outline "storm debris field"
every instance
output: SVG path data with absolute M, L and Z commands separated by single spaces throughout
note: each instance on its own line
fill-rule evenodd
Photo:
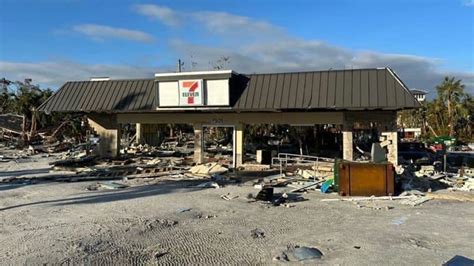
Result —
M 73 179 L 65 167 L 53 172 L 51 163 L 62 158 L 58 155 L 45 156 L 38 154 L 3 163 L 0 187 L 0 260 L 6 264 L 159 264 L 274 264 L 298 261 L 313 264 L 401 264 L 440 265 L 454 258 L 469 260 L 474 257 L 474 250 L 471 243 L 474 236 L 474 208 L 472 191 L 446 188 L 422 190 L 423 186 L 436 188 L 427 182 L 443 179 L 437 175 L 420 177 L 410 173 L 409 169 L 398 170 L 400 179 L 411 190 L 395 196 L 373 197 L 341 197 L 325 187 L 329 180 L 314 172 L 330 169 L 285 169 L 281 175 L 278 169 L 258 169 L 231 171 L 215 162 L 188 168 L 176 162 L 166 164 L 167 170 L 147 173 L 126 170 L 133 173 L 125 177 L 120 174 L 87 177 L 84 173 Z M 138 171 L 146 169 L 146 163 L 141 162 Z M 147 164 L 159 167 L 158 159 Z M 7 178 L 7 173 L 14 173 L 18 178 Z M 443 183 L 460 182 L 451 178 Z M 58 178 L 44 178 L 54 174 Z M 23 172 L 13 171 L 21 168 Z

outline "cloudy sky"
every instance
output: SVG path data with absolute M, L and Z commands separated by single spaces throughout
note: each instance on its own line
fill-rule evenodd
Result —
M 409 86 L 433 92 L 435 86 L 447 74 L 462 79 L 470 93 L 474 93 L 474 0 L 299 0 L 284 1 L 272 0 L 137 1 L 51 0 L 0 0 L 0 78 L 19 80 L 30 78 L 40 85 L 57 88 L 67 80 L 83 80 L 95 76 L 108 76 L 114 78 L 152 77 L 154 72 L 175 71 L 177 59 L 183 60 L 185 70 L 208 70 L 214 67 L 222 57 L 230 57 L 225 67 L 242 73 L 279 72 L 310 70 L 385 67 L 392 67 Z

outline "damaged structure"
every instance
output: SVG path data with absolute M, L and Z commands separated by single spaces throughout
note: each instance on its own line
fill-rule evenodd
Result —
M 397 135 L 396 112 L 405 109 L 416 108 L 421 106 L 400 78 L 389 68 L 336 70 L 282 73 L 254 74 L 246 75 L 227 70 L 194 72 L 158 73 L 153 79 L 71 81 L 66 83 L 37 110 L 49 113 L 54 112 L 82 113 L 87 115 L 89 122 L 101 139 L 98 151 L 99 155 L 112 157 L 119 156 L 121 129 L 121 124 L 136 124 L 136 142 L 151 141 L 157 138 L 157 124 L 191 124 L 194 129 L 194 163 L 204 163 L 204 127 L 231 127 L 233 132 L 233 166 L 237 167 L 243 164 L 245 155 L 244 130 L 245 125 L 261 124 L 282 124 L 302 126 L 308 126 L 332 124 L 337 126 L 342 135 L 342 159 L 350 161 L 354 160 L 354 132 L 361 128 L 368 127 L 374 128 L 379 132 L 381 145 L 387 150 L 386 160 L 397 166 Z

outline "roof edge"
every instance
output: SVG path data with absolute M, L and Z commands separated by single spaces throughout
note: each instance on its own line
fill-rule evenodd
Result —
M 417 106 L 413 107 L 416 108 L 421 107 L 421 104 L 416 99 L 411 91 L 401 79 L 396 73 L 396 72 L 389 67 L 384 68 L 396 79 L 405 91 L 411 95 L 414 99 Z

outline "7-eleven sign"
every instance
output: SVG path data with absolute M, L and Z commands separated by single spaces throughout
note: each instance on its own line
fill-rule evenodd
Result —
M 180 106 L 186 106 L 201 105 L 203 104 L 202 99 L 202 94 L 203 90 L 202 88 L 203 80 L 201 79 L 199 80 L 180 80 L 179 83 L 179 102 Z

